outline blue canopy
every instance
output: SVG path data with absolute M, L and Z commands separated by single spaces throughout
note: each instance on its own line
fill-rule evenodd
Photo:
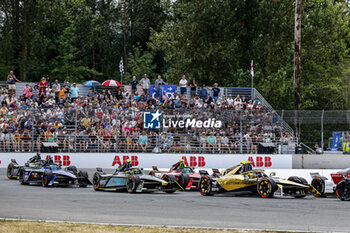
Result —
M 88 86 L 93 87 L 99 86 L 102 84 L 97 81 L 91 80 L 90 81 L 86 81 L 84 84 L 84 86 Z

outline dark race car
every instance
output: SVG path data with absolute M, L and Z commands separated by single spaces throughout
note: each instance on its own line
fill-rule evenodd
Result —
M 128 162 L 117 168 L 113 174 L 105 174 L 101 168 L 97 168 L 97 172 L 93 176 L 93 186 L 96 191 L 126 191 L 130 193 L 141 192 L 147 192 L 162 191 L 168 193 L 172 193 L 177 190 L 182 189 L 182 186 L 178 184 L 174 176 L 169 175 L 161 179 L 154 176 L 143 174 L 143 172 L 140 168 L 131 167 L 131 164 Z
M 180 161 L 173 165 L 172 166 L 169 171 L 165 172 L 163 172 L 159 171 L 157 167 L 153 165 L 153 170 L 149 172 L 149 174 L 163 179 L 167 176 L 170 175 L 174 176 L 178 182 L 182 187 L 185 190 L 199 190 L 199 183 L 201 178 L 201 174 L 194 171 L 194 168 L 185 166 L 184 162 L 181 159 Z M 213 169 L 214 173 L 219 171 L 217 169 Z
M 66 168 L 62 168 L 60 164 L 55 164 L 50 156 L 49 160 L 44 161 L 41 167 L 39 168 L 22 167 L 19 172 L 19 180 L 20 184 L 24 185 L 29 184 L 42 184 L 43 187 L 61 186 L 77 185 L 80 187 L 85 187 L 92 184 L 88 178 L 88 172 L 79 170 L 74 166 L 70 166 Z
M 7 170 L 7 175 L 8 179 L 18 179 L 19 177 L 19 173 L 22 168 L 28 168 L 39 169 L 45 160 L 42 160 L 40 155 L 38 152 L 36 155 L 32 157 L 23 165 L 19 165 L 16 160 L 17 159 L 11 159 L 11 163 L 8 165 Z

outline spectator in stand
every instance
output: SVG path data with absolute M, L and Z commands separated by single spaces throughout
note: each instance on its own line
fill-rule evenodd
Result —
M 187 88 L 188 82 L 185 75 L 183 75 L 181 80 L 179 81 L 180 91 L 180 95 L 182 95 L 187 92 Z
M 59 99 L 59 92 L 61 88 L 60 88 L 61 86 L 58 82 L 58 80 L 55 80 L 55 82 L 52 86 L 52 90 L 53 90 L 55 94 L 55 99 L 57 103 Z
M 160 99 L 162 92 L 162 85 L 167 84 L 161 77 L 161 75 L 158 75 L 156 80 L 155 82 L 154 89 L 156 92 L 156 98 L 160 100 Z
M 182 150 L 181 139 L 177 131 L 174 134 L 173 140 L 174 140 L 173 146 L 174 148 L 174 152 L 176 153 L 181 151 Z
M 216 103 L 216 100 L 217 102 L 219 95 L 220 97 L 220 88 L 218 88 L 218 85 L 219 84 L 215 83 L 213 88 L 211 89 L 213 93 L 213 97 Z
M 146 152 L 148 145 L 148 138 L 146 132 L 144 131 L 139 137 L 138 144 L 139 142 L 139 145 L 143 152 Z
M 207 93 L 207 96 L 205 100 L 204 99 L 205 107 L 208 108 L 209 108 L 212 102 L 213 102 L 213 98 L 211 97 L 209 93 Z
M 73 83 L 72 87 L 70 89 L 71 97 L 71 101 L 73 102 L 78 98 L 79 94 L 79 88 L 78 88 L 76 83 Z
M 43 92 L 45 96 L 46 94 L 46 89 L 48 88 L 48 84 L 45 77 L 42 77 L 40 82 L 39 83 L 39 90 L 41 97 L 43 94 Z
M 16 82 L 20 82 L 20 80 L 15 77 L 17 76 L 15 76 L 13 71 L 10 71 L 10 73 L 7 77 L 7 81 L 9 90 L 10 92 L 10 96 L 15 95 L 16 83 Z
M 140 83 L 136 80 L 136 76 L 133 76 L 131 81 L 130 84 L 132 88 L 132 90 L 130 91 L 132 91 L 131 95 L 133 96 L 137 90 L 137 85 Z
M 208 91 L 205 84 L 203 84 L 202 89 L 200 91 L 200 96 L 199 97 L 203 100 L 205 100 L 207 97 Z
M 145 95 L 148 95 L 149 94 L 150 84 L 150 79 L 149 79 L 147 74 L 144 74 L 144 76 L 140 81 L 141 86 L 142 84 L 143 90 Z
M 48 88 L 52 88 L 52 84 L 51 80 L 49 76 L 47 76 L 46 80 L 48 84 Z
M 213 132 L 211 132 L 209 136 L 207 138 L 207 144 L 209 151 L 211 147 L 213 150 L 213 152 L 216 148 L 217 141 L 216 137 L 215 137 Z
M 197 86 L 196 79 L 194 78 L 192 78 L 190 83 L 190 87 L 191 93 L 190 91 L 191 97 L 192 98 L 194 98 L 196 94 Z

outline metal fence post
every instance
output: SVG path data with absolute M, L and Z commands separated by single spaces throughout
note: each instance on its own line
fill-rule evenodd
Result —
M 243 146 L 242 131 L 242 121 L 241 112 L 240 114 L 240 154 L 244 153 L 243 152 Z
M 75 136 L 74 145 L 74 152 L 76 152 L 76 148 L 77 134 L 77 107 L 75 110 L 75 134 L 74 138 Z
M 31 119 L 32 117 L 32 127 L 31 131 L 32 137 L 32 146 L 31 151 L 34 152 L 34 118 L 35 114 L 34 113 L 34 109 L 32 109 L 32 113 L 33 111 L 32 115 Z
M 322 153 L 323 155 L 324 145 L 324 130 L 323 126 L 324 128 L 323 122 L 324 124 L 324 110 L 322 110 L 321 121 L 321 143 Z
M 280 131 L 280 146 L 281 146 L 280 150 L 280 154 L 283 154 L 283 133 L 284 132 Z M 280 125 L 282 128 L 283 129 L 282 125 L 284 117 L 284 110 L 282 110 L 281 117 L 281 123 Z

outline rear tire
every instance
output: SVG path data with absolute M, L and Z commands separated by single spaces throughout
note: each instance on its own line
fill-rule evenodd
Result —
M 80 175 L 84 178 L 80 178 L 83 180 L 80 182 L 79 183 L 79 187 L 87 187 L 88 183 L 85 181 L 88 180 L 88 173 L 85 171 L 80 171 Z
M 12 163 L 11 162 L 8 166 L 7 171 L 7 175 L 8 179 L 12 179 L 14 174 L 13 175 L 14 171 L 14 167 Z
M 182 173 L 181 173 L 178 179 L 178 182 L 184 190 L 185 190 L 190 180 L 190 178 L 188 174 Z
M 349 201 L 350 199 L 350 181 L 348 179 L 344 179 L 340 181 L 336 187 L 336 194 L 338 198 L 342 201 Z
M 42 182 L 42 186 L 45 187 L 49 187 L 49 184 L 53 176 L 52 171 L 53 170 L 48 169 L 46 170 L 45 170 L 43 175 Z
M 318 177 L 314 177 L 311 182 L 311 186 L 313 186 L 320 194 L 321 195 L 315 194 L 313 195 L 316 197 L 325 197 L 325 179 L 322 177 L 316 176 Z
M 140 177 L 138 176 L 131 175 L 128 179 L 126 184 L 127 192 L 131 193 L 135 193 L 141 181 Z
M 204 196 L 211 196 L 213 195 L 212 192 L 213 181 L 211 177 L 207 175 L 206 175 L 202 177 L 199 183 L 200 190 L 200 194 Z
M 96 172 L 95 172 L 93 176 L 93 180 L 92 181 L 93 187 L 95 191 L 100 191 L 100 185 L 101 177 L 100 173 Z
M 264 178 L 260 180 L 257 187 L 257 191 L 260 197 L 265 198 L 269 198 L 273 197 L 274 193 L 277 189 L 277 186 L 274 180 L 270 178 Z

